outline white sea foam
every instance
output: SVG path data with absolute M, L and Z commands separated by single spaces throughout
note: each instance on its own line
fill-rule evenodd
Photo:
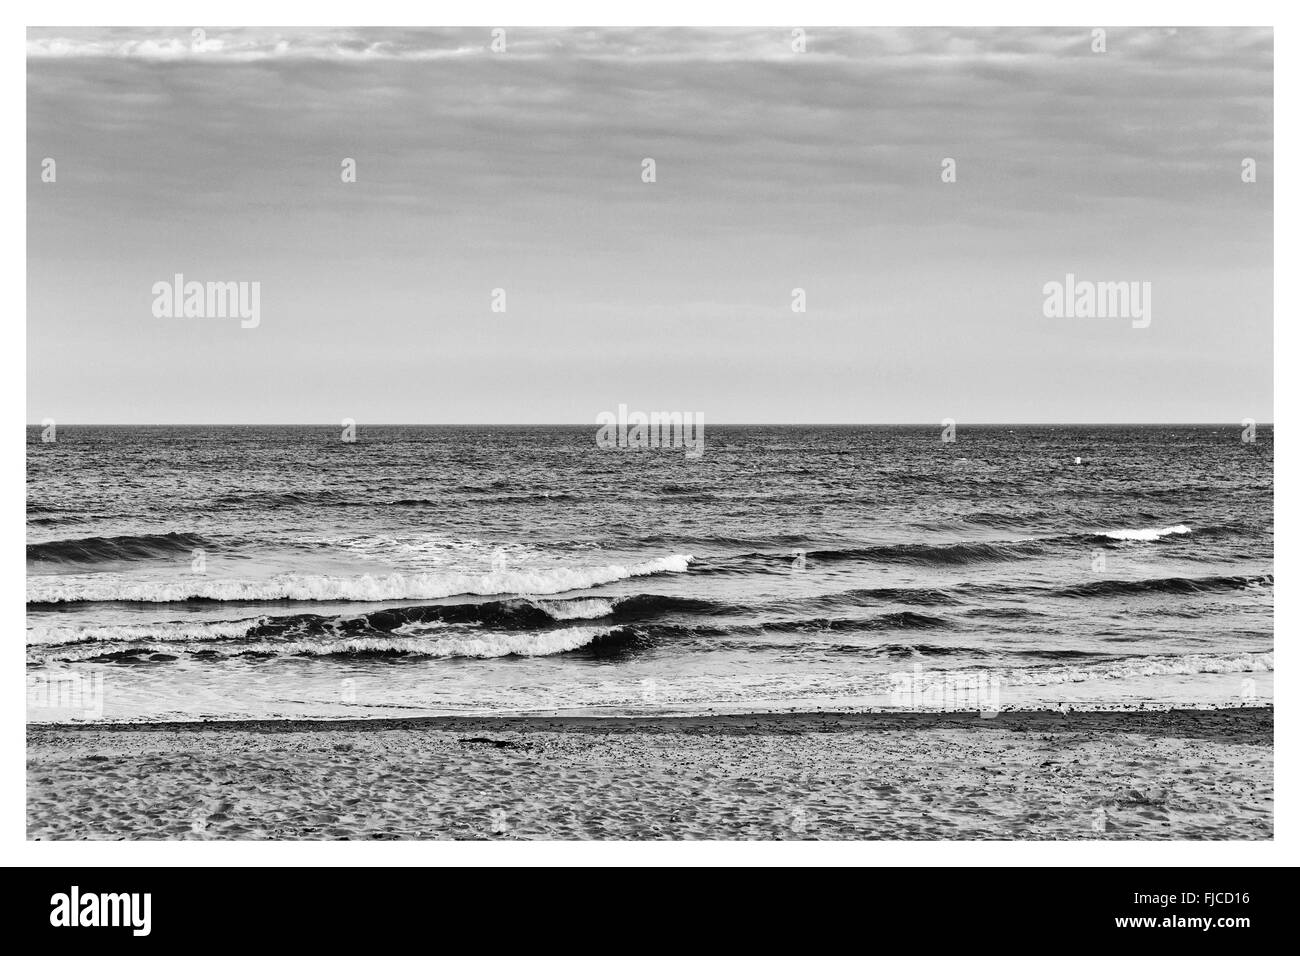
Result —
M 1273 653 L 1244 653 L 1235 655 L 1219 655 L 1197 654 L 1151 658 L 1136 658 L 1103 665 L 1019 669 L 1002 672 L 1001 678 L 1012 684 L 1059 684 L 1098 680 L 1122 680 L 1135 677 L 1147 677 L 1169 675 L 1192 675 L 1206 673 L 1243 673 L 1272 671 L 1274 667 Z
M 540 607 L 549 615 L 557 621 L 595 619 L 608 616 L 614 613 L 615 601 L 597 598 L 548 601 L 538 602 Z
M 83 661 L 129 650 L 143 656 L 154 652 L 170 654 L 198 651 L 227 658 L 245 655 L 266 655 L 276 657 L 394 653 L 439 658 L 498 658 L 512 655 L 534 657 L 564 653 L 584 646 L 612 631 L 610 627 L 575 626 L 538 632 L 443 636 L 427 631 L 419 635 L 405 636 L 398 634 L 330 640 L 243 642 L 227 644 L 196 644 L 185 646 L 164 643 L 155 648 L 152 641 L 145 645 L 98 645 L 60 650 L 57 660 L 70 662 Z
M 83 643 L 147 641 L 168 643 L 237 638 L 244 636 L 250 628 L 266 618 L 250 618 L 242 620 L 214 622 L 163 622 L 141 625 L 29 626 L 26 633 L 27 646 L 48 645 L 69 645 Z
M 228 601 L 288 600 L 307 601 L 372 601 L 436 599 L 461 595 L 555 594 L 607 584 L 633 577 L 686 571 L 693 556 L 677 554 L 634 564 L 579 568 L 544 568 L 497 570 L 476 574 L 455 572 L 398 574 L 344 578 L 327 575 L 283 575 L 263 581 L 196 580 L 192 578 L 143 582 L 93 575 L 28 578 L 27 602 L 122 601 L 157 603 L 201 599 Z
M 1179 535 L 1191 533 L 1191 529 L 1182 524 L 1158 529 L 1151 528 L 1141 529 L 1124 529 L 1113 531 L 1101 532 L 1102 536 L 1115 540 L 1128 541 L 1153 541 L 1169 535 Z

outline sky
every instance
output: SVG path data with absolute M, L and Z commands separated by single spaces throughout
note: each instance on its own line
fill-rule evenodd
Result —
M 491 29 L 208 28 L 28 29 L 27 420 L 67 423 L 593 423 L 603 410 L 692 411 L 711 423 L 1240 422 L 1273 420 L 1273 46 L 1271 29 L 1112 28 L 1100 53 L 1091 28 L 809 29 L 800 52 L 790 28 L 504 28 L 504 50 L 494 51 Z M 1151 283 L 1149 326 L 1118 318 L 1044 316 L 1044 286 L 1072 275 L 1083 281 Z M 229 317 L 154 315 L 154 285 L 181 273 L 187 281 L 260 283 L 260 322 L 252 329 Z M 1243 159 L 1256 161 L 1256 182 L 1242 182 Z M 343 160 L 355 160 L 356 182 L 343 182 Z M 793 289 L 804 289 L 806 312 L 793 311 Z M 644 159 L 654 159 L 655 182 L 643 182 Z

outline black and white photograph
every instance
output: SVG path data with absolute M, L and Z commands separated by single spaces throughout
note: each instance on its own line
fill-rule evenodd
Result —
M 596 843 L 761 844 L 1087 843 L 1104 857 L 1112 843 L 1272 844 L 1274 837 L 1274 29 L 1270 26 L 510 26 L 27 26 L 25 32 L 25 859 L 47 841 Z M 50 922 L 78 926 L 76 887 Z

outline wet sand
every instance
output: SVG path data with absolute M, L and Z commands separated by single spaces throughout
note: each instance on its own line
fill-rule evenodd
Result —
M 1072 712 L 1028 711 L 993 715 L 917 713 L 781 714 L 638 718 L 556 717 L 460 717 L 362 721 L 253 721 L 118 725 L 29 725 L 27 733 L 27 830 L 29 839 L 797 839 L 1271 839 L 1273 834 L 1273 710 L 1267 706 L 1216 710 Z

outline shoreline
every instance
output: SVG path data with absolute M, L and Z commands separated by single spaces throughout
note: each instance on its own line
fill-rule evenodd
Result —
M 487 726 L 518 733 L 541 732 L 752 733 L 759 729 L 833 732 L 950 729 L 1016 731 L 1082 730 L 1182 735 L 1197 734 L 1220 736 L 1226 732 L 1250 734 L 1273 731 L 1273 705 L 1226 707 L 1059 710 L 1053 709 L 1000 710 L 988 718 L 976 711 L 798 711 L 728 712 L 713 714 L 674 714 L 604 715 L 590 714 L 518 715 L 446 715 L 362 718 L 270 718 L 119 722 L 27 722 L 27 732 L 112 733 L 191 732 L 298 733 L 305 732 L 346 733 L 426 730 L 452 733 Z

